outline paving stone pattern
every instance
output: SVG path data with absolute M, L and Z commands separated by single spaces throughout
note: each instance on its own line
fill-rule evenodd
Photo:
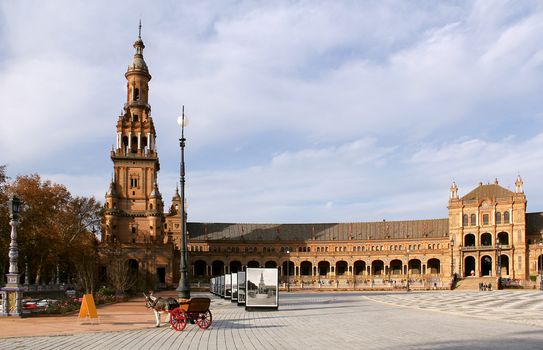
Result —
M 389 305 L 443 312 L 451 314 L 470 316 L 490 320 L 496 320 L 543 327 L 543 292 L 507 291 L 483 291 L 479 292 L 442 292 L 420 293 L 403 293 L 388 297 L 384 295 L 366 295 L 367 299 L 384 303 Z
M 0 340 L 0 349 L 237 349 L 396 349 L 400 347 L 407 349 L 541 349 L 543 342 L 542 294 L 538 292 L 523 293 L 498 292 L 366 293 L 293 293 L 280 296 L 280 309 L 276 311 L 263 311 L 247 312 L 229 301 L 212 296 L 213 325 L 206 331 L 189 324 L 183 332 L 176 332 L 165 326 L 134 331 L 125 331 L 46 337 L 9 338 Z

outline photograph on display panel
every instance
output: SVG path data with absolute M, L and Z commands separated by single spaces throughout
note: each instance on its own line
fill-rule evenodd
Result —
M 231 276 L 231 286 L 232 292 L 231 297 L 232 302 L 237 302 L 238 298 L 238 288 L 237 273 L 232 273 Z
M 278 270 L 275 268 L 247 268 L 246 273 L 246 307 L 278 307 Z
M 223 275 L 219 277 L 219 295 L 224 298 L 225 295 L 224 290 L 225 292 L 224 283 L 224 275 Z
M 245 304 L 246 298 L 246 294 L 245 287 L 246 289 L 245 280 L 245 272 L 239 272 L 237 273 L 238 285 L 238 304 Z
M 227 299 L 231 299 L 232 288 L 231 281 L 231 274 L 226 274 L 225 277 L 225 298 Z

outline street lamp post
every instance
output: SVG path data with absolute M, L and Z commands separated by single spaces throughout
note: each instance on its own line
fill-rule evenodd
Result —
M 22 313 L 21 306 L 22 293 L 23 289 L 19 281 L 19 274 L 17 260 L 18 256 L 17 235 L 16 228 L 19 222 L 19 211 L 21 203 L 19 199 L 13 195 L 9 203 L 9 205 L 11 232 L 11 241 L 9 247 L 9 271 L 6 275 L 7 279 L 7 284 L 2 290 L 2 295 L 1 316 L 21 316 Z
M 496 262 L 496 272 L 497 284 L 497 288 L 498 290 L 501 289 L 501 244 L 498 238 L 496 241 L 496 255 L 497 253 Z
M 190 299 L 190 287 L 188 271 L 187 247 L 185 213 L 185 166 L 184 153 L 185 145 L 184 128 L 186 125 L 186 121 L 184 113 L 184 105 L 182 108 L 182 116 L 177 119 L 177 121 L 181 128 L 180 148 L 181 152 L 180 171 L 181 204 L 180 212 L 181 234 L 181 239 L 180 270 L 180 278 L 177 290 L 179 298 L 186 299 Z
M 455 275 L 454 268 L 455 268 L 454 263 L 454 243 L 455 243 L 454 239 L 451 239 L 450 243 L 451 253 L 451 278 L 452 276 L 454 280 Z
M 287 255 L 287 288 L 287 292 L 290 292 L 290 280 L 289 276 L 290 264 L 290 251 L 288 250 L 286 251 Z
M 543 291 L 543 239 L 541 239 L 538 244 L 539 248 L 540 254 L 538 257 L 538 263 L 540 282 L 540 290 Z
M 408 247 L 407 252 L 407 276 L 406 291 L 409 292 L 410 290 L 409 272 L 409 255 L 410 251 Z

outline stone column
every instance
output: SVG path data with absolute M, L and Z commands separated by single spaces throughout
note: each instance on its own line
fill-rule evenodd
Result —
M 20 202 L 17 197 L 13 196 L 9 203 L 10 208 L 11 241 L 9 247 L 9 271 L 6 275 L 7 279 L 7 285 L 1 290 L 2 296 L 2 302 L 0 316 L 22 316 L 21 302 L 23 289 L 19 281 L 19 275 L 17 263 L 18 254 L 17 237 L 17 233 L 16 228 L 19 222 L 19 208 Z

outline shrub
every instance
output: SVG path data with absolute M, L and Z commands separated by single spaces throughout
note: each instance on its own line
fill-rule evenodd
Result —
M 62 314 L 78 310 L 78 308 L 79 310 L 81 305 L 77 300 L 73 299 L 63 299 L 65 300 L 60 300 L 57 302 L 53 304 L 48 305 L 48 306 L 45 310 L 46 315 L 47 314 Z
M 110 288 L 103 286 L 96 292 L 97 296 L 102 296 L 106 297 L 107 296 L 111 296 L 115 295 L 115 289 L 111 288 Z

